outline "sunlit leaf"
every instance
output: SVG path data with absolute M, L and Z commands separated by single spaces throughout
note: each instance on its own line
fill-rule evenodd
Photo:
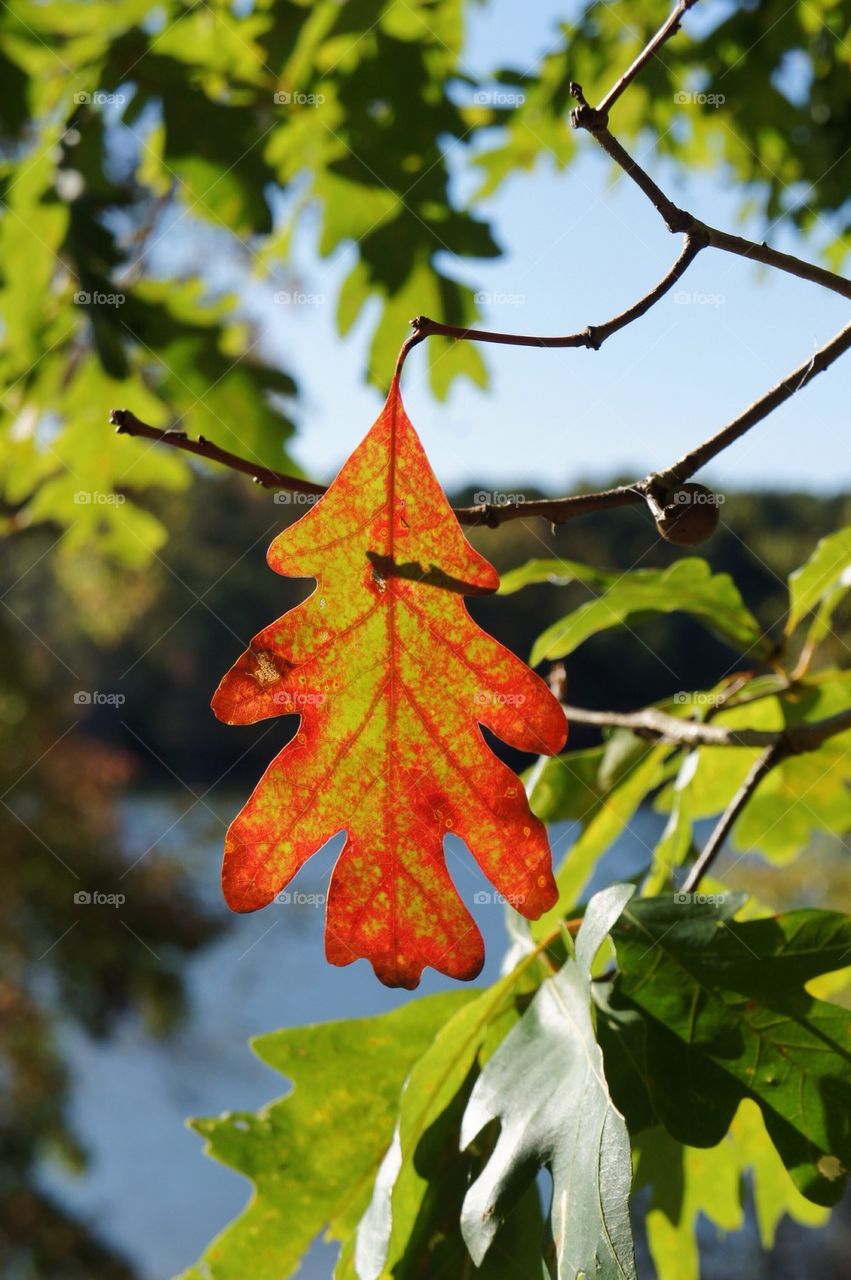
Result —
M 737 588 L 726 573 L 713 574 L 708 564 L 697 558 L 685 558 L 662 570 L 638 570 L 621 575 L 605 587 L 601 595 L 549 627 L 536 641 L 531 658 L 532 664 L 566 656 L 594 634 L 617 626 L 636 627 L 647 613 L 687 612 L 736 649 L 760 656 L 767 656 L 770 647 L 758 623 L 745 605 Z M 579 575 L 570 573 L 568 580 Z M 529 576 L 528 581 L 540 580 Z
M 841 1197 L 851 1159 L 851 1029 L 847 1010 L 811 997 L 803 986 L 816 976 L 847 965 L 851 956 L 851 919 L 838 913 L 803 909 L 780 916 L 737 923 L 731 918 L 741 899 L 736 895 L 700 903 L 685 895 L 639 901 L 627 909 L 614 934 L 618 958 L 617 994 L 646 1015 L 646 1080 L 656 1112 L 674 1138 L 693 1146 L 713 1146 L 725 1135 L 741 1098 L 750 1098 L 759 1103 L 768 1132 L 800 1192 L 818 1204 L 832 1205 Z
M 496 589 L 497 573 L 466 543 L 403 408 L 395 379 L 387 402 L 373 428 L 316 506 L 272 543 L 268 561 L 279 574 L 316 577 L 317 588 L 307 601 L 257 635 L 220 685 L 212 704 L 218 717 L 230 723 L 252 723 L 271 716 L 298 713 L 301 727 L 267 771 L 227 834 L 223 878 L 225 896 L 234 910 L 247 911 L 266 905 L 322 844 L 343 828 L 349 836 L 333 874 L 328 897 L 326 955 L 336 965 L 367 956 L 382 982 L 415 987 L 426 964 L 457 978 L 474 978 L 483 963 L 482 938 L 449 878 L 441 846 L 448 831 L 462 836 L 492 882 L 530 919 L 551 907 L 556 897 L 546 830 L 530 812 L 519 779 L 486 746 L 479 724 L 522 750 L 554 752 L 563 744 L 567 729 L 560 706 L 539 677 L 471 621 L 462 596 Z
M 255 1039 L 252 1047 L 263 1062 L 291 1080 L 291 1092 L 255 1113 L 229 1113 L 217 1118 L 193 1121 L 193 1127 L 207 1139 L 207 1153 L 253 1181 L 253 1196 L 246 1210 L 212 1242 L 199 1262 L 182 1275 L 187 1280 L 283 1280 L 297 1272 L 301 1258 L 321 1231 L 339 1242 L 350 1236 L 368 1198 L 370 1186 L 392 1131 L 397 1098 L 408 1071 L 444 1023 L 474 998 L 473 991 L 425 998 L 378 1017 L 328 1023 L 279 1031 Z
M 603 940 L 631 896 L 633 887 L 620 885 L 604 891 L 592 898 L 576 940 L 576 959 L 568 959 L 558 973 L 544 983 L 521 1020 L 511 1030 L 475 1083 L 464 1118 L 461 1140 L 464 1147 L 492 1120 L 500 1121 L 500 1135 L 483 1173 L 471 1186 L 464 1203 L 461 1226 L 475 1262 L 481 1262 L 493 1242 L 497 1227 L 521 1190 L 540 1167 L 549 1169 L 553 1182 L 551 1223 L 553 1245 L 550 1271 L 557 1280 L 572 1280 L 579 1274 L 610 1280 L 636 1277 L 628 1205 L 631 1170 L 630 1149 L 626 1125 L 610 1099 L 591 1016 L 590 966 Z

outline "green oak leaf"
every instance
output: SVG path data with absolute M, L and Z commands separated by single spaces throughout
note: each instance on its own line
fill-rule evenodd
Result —
M 372 1199 L 358 1227 L 353 1271 L 338 1271 L 339 1280 L 348 1280 L 351 1273 L 364 1280 L 407 1274 L 404 1269 L 410 1242 L 423 1216 L 428 1214 L 434 1187 L 427 1157 L 435 1140 L 445 1144 L 448 1124 L 454 1125 L 453 1161 L 458 1159 L 458 1135 L 461 1117 L 452 1111 L 459 1093 L 468 1088 L 480 1055 L 499 1042 L 516 1019 L 515 996 L 535 989 L 536 981 L 529 973 L 538 951 L 529 951 L 509 974 L 457 1011 L 434 1036 L 432 1044 L 415 1065 L 402 1093 L 396 1128 L 374 1184 Z
M 297 1271 L 301 1258 L 324 1228 L 331 1239 L 344 1240 L 353 1230 L 369 1196 L 370 1186 L 390 1137 L 399 1091 L 414 1062 L 429 1047 L 442 1024 L 475 1001 L 477 992 L 466 991 L 426 997 L 379 1016 L 293 1028 L 258 1037 L 251 1045 L 261 1060 L 293 1081 L 291 1092 L 255 1113 L 229 1113 L 217 1118 L 194 1120 L 191 1125 L 208 1140 L 207 1153 L 251 1179 L 255 1187 L 247 1209 L 211 1243 L 200 1260 L 181 1275 L 183 1280 L 283 1280 Z
M 703 559 L 689 557 L 677 561 L 664 570 L 644 569 L 621 575 L 609 585 L 605 585 L 601 595 L 578 608 L 546 629 L 534 644 L 530 660 L 532 664 L 563 657 L 571 653 L 590 637 L 604 630 L 620 626 L 635 627 L 647 614 L 681 612 L 689 614 L 738 651 L 745 651 L 756 657 L 768 657 L 771 647 L 759 624 L 746 606 L 737 588 L 727 573 L 714 574 Z
M 834 611 L 851 588 L 851 527 L 846 527 L 820 540 L 809 560 L 789 576 L 790 610 L 786 625 L 786 634 L 790 635 L 807 615 L 814 612 L 807 633 L 807 645 L 813 647 L 829 632 Z
M 758 1107 L 747 1099 L 740 1104 L 727 1135 L 715 1148 L 682 1147 L 660 1126 L 640 1135 L 636 1142 L 637 1165 L 635 1179 L 636 1192 L 649 1184 L 653 1191 L 644 1218 L 649 1246 L 659 1280 L 700 1280 L 697 1226 L 701 1215 L 724 1232 L 739 1231 L 744 1225 L 748 1185 L 744 1178 L 748 1175 L 762 1249 L 771 1249 L 779 1222 L 787 1215 L 804 1225 L 819 1226 L 827 1220 L 829 1211 L 806 1200 L 789 1179 L 765 1129 Z
M 539 1168 L 548 1168 L 553 1178 L 551 1275 L 559 1280 L 585 1275 L 604 1280 L 622 1280 L 636 1276 L 628 1204 L 631 1171 L 630 1146 L 625 1122 L 612 1102 L 605 1080 L 602 1054 L 595 1038 L 591 1009 L 591 965 L 597 951 L 634 891 L 632 886 L 618 884 L 592 897 L 576 940 L 576 955 L 542 985 L 525 1013 L 487 1063 L 472 1090 L 460 1134 L 463 1148 L 493 1120 L 501 1122 L 500 1136 L 486 1166 L 465 1197 L 461 1227 L 475 1262 L 480 1263 L 492 1245 L 500 1221 Z
M 811 979 L 851 964 L 851 919 L 839 913 L 806 909 L 740 923 L 731 919 L 741 904 L 741 895 L 709 896 L 706 902 L 671 895 L 640 900 L 628 907 L 613 934 L 619 961 L 613 1003 L 640 1010 L 646 1022 L 646 1081 L 656 1113 L 676 1140 L 694 1146 L 715 1146 L 727 1131 L 742 1097 L 758 1102 L 769 1134 L 798 1189 L 817 1204 L 832 1205 L 842 1196 L 851 1157 L 851 1019 L 847 1010 L 811 997 L 804 987 Z
M 848 803 L 847 788 L 851 783 L 851 730 L 826 740 L 818 750 L 787 757 L 764 779 L 733 827 L 731 847 L 741 852 L 757 851 L 774 862 L 787 863 L 810 845 L 818 832 L 840 838 L 851 826 L 851 807 Z M 851 672 L 827 669 L 798 682 L 788 691 L 777 696 L 765 695 L 719 711 L 712 720 L 717 727 L 732 729 L 747 728 L 780 731 L 787 727 L 823 719 L 846 710 L 851 704 Z M 680 794 L 671 796 L 675 818 L 681 825 L 677 834 L 671 829 L 672 845 L 662 849 L 660 856 L 673 863 L 682 850 L 692 821 L 715 816 L 724 810 L 760 754 L 757 747 L 703 747 L 697 750 Z M 658 878 L 653 877 L 653 887 L 661 887 Z
M 535 766 L 527 783 L 532 811 L 546 821 L 569 819 L 581 823 L 575 842 L 566 849 L 556 874 L 560 902 L 531 925 L 533 937 L 542 938 L 556 926 L 564 914 L 565 906 L 578 900 L 600 857 L 627 828 L 648 793 L 664 779 L 665 763 L 671 748 L 666 745 L 650 745 L 637 739 L 637 749 L 621 762 L 619 768 L 607 771 L 606 749 L 597 748 L 545 759 Z M 553 851 L 560 852 L 561 840 L 556 836 Z

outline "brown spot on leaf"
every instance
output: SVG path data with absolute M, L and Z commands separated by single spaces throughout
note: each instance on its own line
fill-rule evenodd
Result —
M 823 1155 L 817 1162 L 817 1169 L 821 1175 L 831 1181 L 833 1181 L 843 1176 L 846 1171 L 840 1160 L 835 1155 Z
M 254 672 L 254 676 L 257 681 L 262 687 L 274 682 L 279 678 L 279 672 L 273 660 L 269 654 L 265 652 L 261 652 L 256 655 L 256 667 Z

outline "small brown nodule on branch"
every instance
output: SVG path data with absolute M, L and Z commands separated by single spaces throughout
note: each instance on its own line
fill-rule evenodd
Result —
M 685 234 L 682 250 L 673 266 L 649 293 L 609 320 L 563 336 L 522 335 L 467 328 L 419 316 L 412 321 L 413 332 L 403 345 L 396 368 L 396 377 L 410 349 L 430 335 L 488 343 L 556 349 L 583 347 L 596 350 L 613 334 L 643 315 L 668 292 L 703 248 L 710 246 L 772 266 L 851 298 L 851 281 L 814 264 L 712 227 L 676 205 L 612 134 L 608 126 L 609 112 L 629 85 L 679 27 L 682 18 L 697 0 L 678 0 L 666 20 L 596 108 L 587 103 L 580 85 L 571 82 L 570 91 L 578 105 L 570 115 L 573 127 L 585 129 L 649 199 L 671 231 Z M 594 493 L 502 505 L 483 504 L 455 511 L 462 524 L 495 527 L 509 520 L 537 516 L 554 526 L 591 511 L 646 502 L 663 537 L 690 547 L 709 537 L 718 521 L 717 503 L 707 501 L 708 490 L 686 483 L 695 472 L 789 398 L 851 347 L 851 324 L 806 363 L 749 406 L 741 415 L 665 470 L 654 472 L 632 485 L 624 485 Z M 263 486 L 319 495 L 325 487 L 251 463 L 203 439 L 191 440 L 182 432 L 160 431 L 141 422 L 128 410 L 114 410 L 111 418 L 121 432 L 164 443 L 240 471 Z M 695 501 L 682 502 L 683 494 Z
M 675 517 L 670 508 L 676 508 L 675 494 L 684 490 L 691 475 L 785 402 L 851 347 L 851 323 L 844 330 L 724 428 L 663 471 L 654 472 L 632 485 L 623 485 L 591 493 L 503 504 L 483 504 L 454 510 L 463 525 L 494 527 L 515 519 L 540 518 L 555 526 L 590 512 L 646 503 L 663 536 L 679 529 L 691 539 L 685 545 L 695 545 L 694 517 Z M 325 486 L 261 466 L 223 449 L 202 437 L 192 440 L 185 432 L 157 429 L 141 421 L 128 409 L 115 409 L 109 417 L 121 433 L 144 438 L 188 452 L 245 474 L 265 487 L 317 495 L 324 493 Z M 712 502 L 692 502 L 693 507 L 705 506 L 710 512 L 696 517 L 707 537 L 712 531 Z M 684 512 L 689 504 L 682 503 Z

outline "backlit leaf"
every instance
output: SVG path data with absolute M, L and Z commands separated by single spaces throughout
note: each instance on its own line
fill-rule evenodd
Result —
M 208 1140 L 207 1153 L 252 1180 L 255 1191 L 245 1211 L 213 1241 L 199 1262 L 183 1274 L 185 1280 L 283 1280 L 297 1272 L 301 1258 L 323 1229 L 332 1239 L 345 1240 L 353 1231 L 391 1133 L 398 1094 L 413 1063 L 426 1050 L 443 1023 L 476 997 L 473 991 L 424 998 L 383 1016 L 287 1029 L 256 1038 L 252 1046 L 263 1062 L 292 1080 L 292 1091 L 254 1113 L 228 1113 L 220 1117 L 193 1121 L 193 1127 Z
M 456 1106 L 489 1042 L 498 1042 L 517 1018 L 515 998 L 535 989 L 533 970 L 536 953 L 529 953 L 505 977 L 455 1013 L 437 1033 L 431 1045 L 415 1065 L 403 1090 L 395 1132 L 375 1181 L 371 1201 L 358 1227 L 354 1257 L 358 1280 L 377 1280 L 381 1277 L 403 1275 L 411 1240 L 427 1213 L 429 1202 L 438 1194 L 444 1170 L 431 1171 L 427 1159 L 436 1139 L 442 1151 L 451 1139 L 450 1159 L 457 1163 L 461 1118 Z M 452 1228 L 458 1229 L 460 1202 Z M 340 1280 L 349 1280 L 349 1273 L 344 1267 Z
M 646 1015 L 646 1079 L 656 1112 L 675 1139 L 693 1146 L 713 1146 L 726 1134 L 740 1100 L 749 1097 L 759 1103 L 770 1136 L 800 1192 L 818 1204 L 832 1205 L 841 1197 L 851 1159 L 851 1021 L 847 1010 L 814 998 L 803 988 L 811 979 L 847 965 L 851 956 L 851 919 L 834 912 L 804 909 L 769 918 L 736 922 L 731 919 L 741 900 L 739 894 L 701 904 L 678 895 L 640 900 L 626 910 L 614 933 L 619 969 L 615 993 Z
M 727 573 L 713 574 L 705 561 L 690 556 L 676 562 L 664 570 L 648 569 L 623 574 L 605 588 L 601 595 L 550 626 L 536 641 L 531 658 L 532 664 L 567 656 L 593 634 L 618 626 L 635 627 L 647 613 L 686 612 L 736 649 L 765 657 L 770 650 L 761 628 L 744 603 L 737 588 Z M 571 571 L 568 581 L 579 576 Z M 552 570 L 545 575 L 552 580 Z M 529 576 L 528 581 L 541 580 Z
M 789 579 L 790 611 L 786 626 L 786 634 L 791 634 L 807 613 L 817 610 L 815 618 L 811 622 L 808 638 L 809 643 L 817 642 L 828 632 L 833 613 L 840 601 L 851 589 L 851 527 L 840 530 L 820 540 L 811 557 L 803 566 L 791 574 Z
M 558 1280 L 572 1280 L 581 1274 L 605 1280 L 622 1280 L 636 1276 L 628 1207 L 631 1167 L 629 1141 L 625 1123 L 609 1096 L 591 1015 L 591 964 L 599 948 L 633 891 L 632 886 L 616 885 L 592 898 L 576 941 L 576 959 L 568 958 L 558 973 L 543 984 L 528 1009 L 485 1066 L 472 1091 L 462 1127 L 462 1145 L 466 1146 L 490 1121 L 500 1120 L 500 1135 L 485 1170 L 469 1190 L 463 1206 L 462 1228 L 474 1260 L 479 1263 L 490 1248 L 500 1221 L 538 1169 L 548 1167 L 553 1181 L 551 1220 L 553 1245 L 550 1273 Z
M 520 780 L 486 746 L 480 724 L 520 750 L 555 753 L 567 731 L 559 704 L 536 674 L 471 621 L 462 596 L 496 589 L 497 573 L 467 544 L 405 413 L 395 378 L 386 405 L 370 432 L 316 506 L 272 543 L 268 562 L 279 574 L 316 577 L 318 586 L 308 600 L 258 634 L 219 686 L 212 705 L 220 720 L 242 724 L 281 714 L 300 714 L 300 730 L 271 765 L 227 834 L 223 875 L 224 894 L 233 909 L 246 912 L 266 905 L 321 845 L 344 828 L 349 837 L 333 873 L 328 898 L 326 954 L 337 965 L 367 956 L 382 982 L 415 987 L 426 964 L 457 978 L 473 978 L 483 965 L 482 939 L 449 878 L 441 846 L 448 831 L 464 838 L 489 879 L 529 919 L 552 907 L 556 894 L 545 827 L 530 813 Z

